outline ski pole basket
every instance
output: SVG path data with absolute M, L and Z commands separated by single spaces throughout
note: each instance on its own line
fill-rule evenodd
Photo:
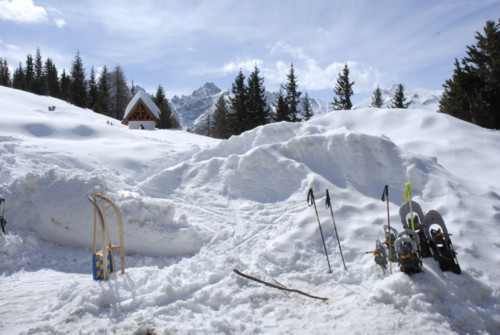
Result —
M 124 252 L 123 223 L 117 206 L 108 198 L 101 193 L 97 193 L 92 197 L 87 197 L 94 209 L 94 227 L 93 250 L 92 264 L 94 280 L 107 280 L 110 274 L 115 271 L 113 251 L 120 251 L 120 258 L 121 272 L 123 275 L 125 271 Z M 118 227 L 119 244 L 112 244 L 108 222 L 106 205 L 109 205 L 113 209 Z M 98 240 L 98 230 L 100 230 L 100 244 L 101 248 L 97 250 Z M 99 201 L 101 206 L 98 205 Z

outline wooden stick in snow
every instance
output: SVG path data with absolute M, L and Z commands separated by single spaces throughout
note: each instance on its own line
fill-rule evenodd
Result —
M 233 273 L 234 272 L 239 275 L 250 280 L 252 280 L 265 285 L 271 287 L 290 292 L 295 292 L 314 299 L 318 299 L 323 301 L 327 301 L 328 299 L 329 298 L 314 296 L 299 290 L 287 288 L 283 286 L 279 286 L 259 279 L 255 277 L 245 274 L 240 271 L 236 269 L 233 269 Z

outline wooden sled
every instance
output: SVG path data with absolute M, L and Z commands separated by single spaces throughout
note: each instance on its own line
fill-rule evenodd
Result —
M 112 201 L 101 193 L 97 193 L 92 197 L 88 197 L 94 209 L 94 228 L 93 251 L 93 276 L 94 280 L 108 280 L 110 273 L 115 271 L 113 251 L 119 250 L 120 254 L 121 272 L 123 275 L 125 271 L 124 252 L 123 225 L 121 216 L 117 207 Z M 118 226 L 119 240 L 119 244 L 112 244 L 110 232 L 107 218 L 106 203 L 114 210 Z M 97 250 L 97 244 L 98 228 L 101 232 L 101 249 Z M 99 199 L 101 203 L 101 209 L 98 204 Z

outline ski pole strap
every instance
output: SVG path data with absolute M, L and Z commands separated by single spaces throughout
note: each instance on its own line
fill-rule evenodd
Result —
M 326 208 L 331 208 L 331 200 L 328 189 L 326 191 L 326 199 L 325 204 Z
M 310 208 L 312 206 L 315 204 L 314 193 L 313 195 L 313 190 L 311 187 L 308 193 L 307 200 L 307 202 Z
M 385 201 L 386 199 L 386 195 L 388 199 L 389 194 L 388 193 L 388 185 L 385 185 L 384 189 L 382 194 L 381 201 Z

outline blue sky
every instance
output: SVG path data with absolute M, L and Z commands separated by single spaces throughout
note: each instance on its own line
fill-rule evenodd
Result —
M 452 76 L 454 58 L 464 58 L 466 46 L 475 43 L 474 34 L 483 28 L 486 20 L 498 20 L 500 16 L 500 0 L 313 0 L 303 1 L 281 0 L 180 0 L 176 1 L 82 0 L 77 1 L 57 0 L 0 0 L 0 55 L 14 68 L 26 59 L 28 53 L 34 55 L 38 46 L 44 59 L 51 57 L 60 69 L 69 70 L 78 49 L 88 75 L 92 65 L 98 71 L 105 65 L 110 69 L 118 64 L 122 67 L 129 82 L 133 81 L 153 94 L 161 83 L 170 99 L 173 95 L 189 94 L 210 80 L 222 89 L 229 89 L 240 68 L 247 76 L 257 66 L 265 80 L 266 90 L 277 90 L 280 84 L 285 83 L 290 64 L 294 64 L 300 90 L 308 93 L 310 97 L 333 101 L 333 87 L 344 64 L 348 64 L 354 84 L 354 102 L 370 97 L 375 87 L 388 88 L 395 84 L 430 89 L 441 89 L 445 80 Z

